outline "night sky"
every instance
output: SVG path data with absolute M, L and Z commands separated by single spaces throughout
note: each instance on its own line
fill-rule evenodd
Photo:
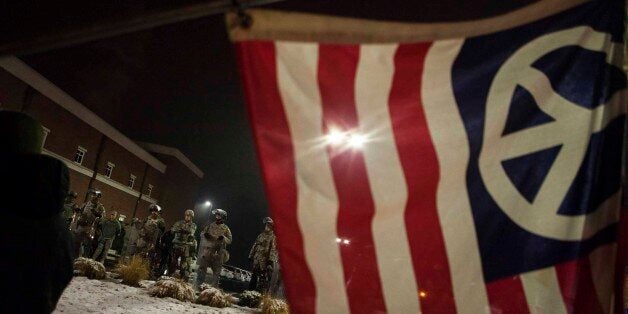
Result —
M 65 48 L 20 55 L 19 57 L 133 140 L 153 142 L 178 148 L 206 173 L 199 195 L 199 202 L 209 199 L 219 208 L 225 209 L 229 214 L 227 223 L 232 229 L 234 241 L 230 248 L 232 258 L 229 264 L 249 268 L 246 256 L 257 234 L 262 228 L 261 219 L 267 215 L 268 209 L 248 122 L 233 49 L 227 37 L 221 14 Z M 338 0 L 303 0 L 278 3 L 268 6 L 273 8 L 377 19 L 427 22 L 470 19 L 494 15 L 534 1 L 479 1 L 445 0 L 422 3 L 401 0 L 373 1 Z M 51 27 L 61 28 L 96 21 L 118 15 L 138 13 L 149 8 L 171 5 L 166 1 L 128 1 L 123 5 L 99 4 L 37 3 L 3 4 L 0 26 L 4 31 L 0 33 L 0 41 L 7 41 L 45 31 Z M 197 223 L 204 224 L 208 217 L 207 213 L 197 212 Z

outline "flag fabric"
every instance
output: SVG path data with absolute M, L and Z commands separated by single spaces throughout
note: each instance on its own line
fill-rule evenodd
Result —
M 411 24 L 370 21 L 251 9 L 252 28 L 230 30 L 238 53 L 255 141 L 278 239 L 281 266 L 290 307 L 295 313 L 610 313 L 618 296 L 614 285 L 621 192 L 622 149 L 626 100 L 626 74 L 622 69 L 623 1 L 542 1 L 502 16 L 477 21 L 443 24 Z

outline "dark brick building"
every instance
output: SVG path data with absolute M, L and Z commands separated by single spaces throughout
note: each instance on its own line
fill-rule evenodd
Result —
M 177 149 L 154 144 L 144 143 L 139 145 L 117 130 L 23 62 L 14 57 L 0 58 L 0 110 L 10 110 L 24 112 L 38 119 L 45 128 L 45 138 L 43 152 L 64 161 L 70 170 L 71 189 L 79 194 L 79 202 L 83 199 L 88 188 L 92 187 L 100 189 L 103 193 L 102 201 L 107 210 L 116 210 L 126 217 L 134 217 L 145 218 L 148 214 L 148 206 L 153 203 L 160 204 L 164 209 L 163 215 L 169 225 L 182 218 L 184 209 L 193 209 L 203 172 Z

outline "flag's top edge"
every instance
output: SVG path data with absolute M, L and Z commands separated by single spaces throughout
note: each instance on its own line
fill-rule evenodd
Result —
M 535 3 L 505 14 L 478 20 L 459 22 L 431 23 L 413 23 L 380 21 L 292 12 L 257 9 L 246 10 L 252 18 L 252 26 L 247 29 L 238 26 L 238 16 L 234 13 L 229 13 L 226 17 L 227 27 L 232 41 L 262 40 L 273 40 L 307 42 L 344 43 L 387 43 L 416 42 L 443 39 L 462 38 L 483 35 L 523 25 L 555 14 L 587 2 L 587 0 L 542 0 Z

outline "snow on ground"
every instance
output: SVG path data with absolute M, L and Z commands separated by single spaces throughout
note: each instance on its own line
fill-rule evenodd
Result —
M 84 277 L 74 277 L 61 297 L 54 313 L 106 313 L 110 314 L 119 313 L 226 313 L 230 314 L 243 313 L 256 313 L 251 309 L 237 306 L 222 309 L 185 302 L 170 298 L 158 298 L 149 296 L 146 288 L 153 282 L 147 281 L 141 282 L 142 288 L 132 287 L 118 283 L 114 280 L 91 280 Z

